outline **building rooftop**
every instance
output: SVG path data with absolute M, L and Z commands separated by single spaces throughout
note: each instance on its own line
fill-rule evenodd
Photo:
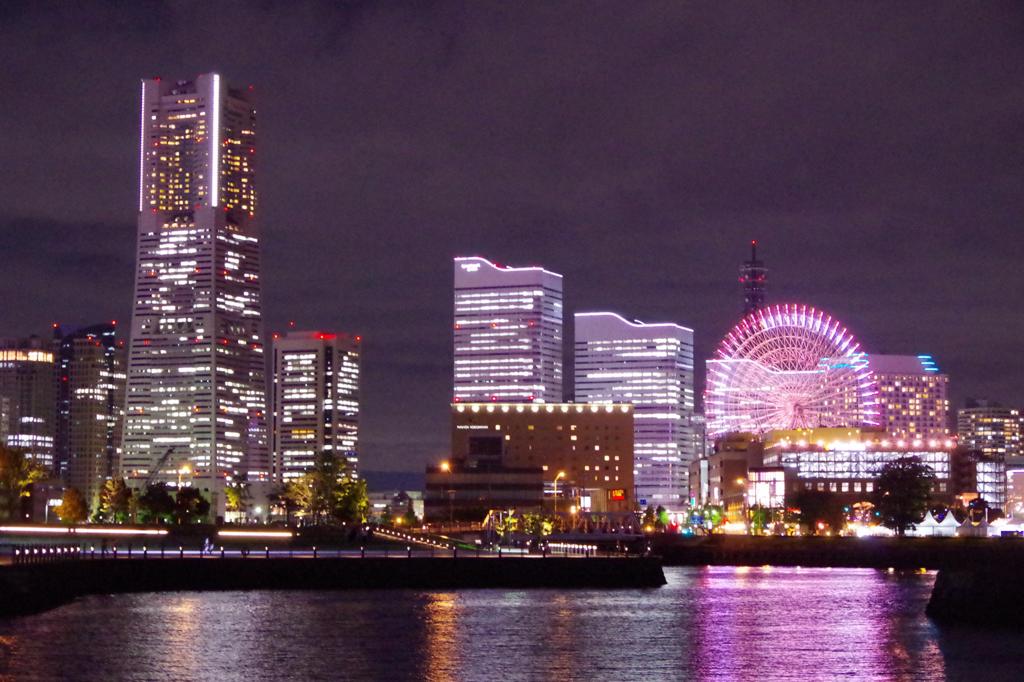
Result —
M 452 410 L 459 412 L 483 412 L 530 412 L 537 413 L 544 412 L 551 413 L 558 412 L 565 413 L 574 412 L 578 413 L 589 412 L 594 413 L 619 411 L 626 413 L 633 411 L 633 404 L 603 403 L 545 403 L 541 402 L 523 403 L 477 402 L 456 402 L 451 404 Z
M 930 355 L 888 355 L 868 354 L 868 367 L 876 374 L 925 375 L 939 373 L 939 369 Z
M 637 320 L 631 321 L 614 312 L 580 312 L 574 314 L 578 334 L 585 330 L 595 334 L 604 334 L 621 333 L 622 328 L 627 328 L 636 332 L 640 335 L 648 335 L 655 329 L 662 328 L 680 331 L 693 332 L 691 328 L 671 322 L 647 323 Z

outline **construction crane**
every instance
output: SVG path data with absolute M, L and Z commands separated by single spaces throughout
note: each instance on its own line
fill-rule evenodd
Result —
M 170 446 L 160 458 L 155 465 L 150 471 L 144 482 L 144 488 L 146 488 L 153 483 L 160 470 L 165 464 L 170 456 L 174 451 L 176 446 Z

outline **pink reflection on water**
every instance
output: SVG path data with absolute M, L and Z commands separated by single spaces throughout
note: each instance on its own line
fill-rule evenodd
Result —
M 707 567 L 694 576 L 693 635 L 689 648 L 690 666 L 704 680 L 776 679 L 781 680 L 858 679 L 921 680 L 945 678 L 944 660 L 935 641 L 932 624 L 922 621 L 919 613 L 902 613 L 894 607 L 894 591 L 901 591 L 900 581 L 914 581 L 907 586 L 920 595 L 920 576 L 891 575 L 871 569 L 812 569 L 757 567 Z

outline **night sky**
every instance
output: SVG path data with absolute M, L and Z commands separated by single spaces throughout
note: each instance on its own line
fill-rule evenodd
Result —
M 1022 339 L 1024 335 L 1024 5 L 1017 3 L 597 3 L 163 3 L 4 3 L 0 9 L 0 336 L 47 334 L 52 320 L 72 325 L 129 316 L 133 281 L 138 150 L 138 78 L 158 75 L 171 80 L 217 69 L 233 84 L 254 84 L 258 100 L 259 163 L 266 331 L 297 327 L 359 332 L 365 336 L 363 467 L 412 471 L 446 454 L 451 383 L 451 256 L 480 254 L 510 265 L 540 264 L 564 274 L 567 311 L 608 309 L 647 321 L 675 321 L 696 328 L 699 388 L 705 359 L 742 310 L 736 269 L 756 237 L 769 269 L 769 302 L 807 302 L 841 319 L 870 352 L 931 353 L 950 376 L 954 408 L 970 395 L 1023 404 Z

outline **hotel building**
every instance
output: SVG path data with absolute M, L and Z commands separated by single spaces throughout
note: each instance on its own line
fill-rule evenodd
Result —
M 360 357 L 361 336 L 314 331 L 294 331 L 273 337 L 272 439 L 275 480 L 286 482 L 307 473 L 319 451 L 329 451 L 346 462 L 349 471 L 354 477 L 358 464 Z
M 115 324 L 111 323 L 87 327 L 65 335 L 58 326 L 54 332 L 57 375 L 55 466 L 68 485 L 77 489 L 91 508 L 95 508 L 101 488 L 118 470 L 122 444 L 126 373 L 126 353 L 123 342 L 117 340 Z
M 539 267 L 503 267 L 481 257 L 459 257 L 454 259 L 454 402 L 560 402 L 562 398 L 563 309 L 562 276 Z
M 223 486 L 233 475 L 248 473 L 250 480 L 265 478 L 270 470 L 265 419 L 266 388 L 262 334 L 259 233 L 255 184 L 256 132 L 252 88 L 231 87 L 215 72 L 180 81 L 149 79 L 141 81 L 137 263 L 132 316 L 122 472 L 139 485 L 152 475 L 174 484 L 177 470 L 189 463 L 192 473 L 190 483 L 209 495 L 215 514 L 224 513 Z
M 693 430 L 694 410 L 694 387 L 693 330 L 676 324 L 649 324 L 629 321 L 614 313 L 598 312 L 575 314 L 575 398 L 584 403 L 617 404 L 626 403 L 634 405 L 634 474 L 637 500 L 640 507 L 663 505 L 671 509 L 679 508 L 687 496 L 689 464 L 698 457 Z
M 624 404 L 574 404 L 454 403 L 452 407 L 452 459 L 457 462 L 466 461 L 488 462 L 516 470 L 540 469 L 548 496 L 564 511 L 573 504 L 581 511 L 607 512 L 628 512 L 634 509 L 633 405 Z
M 946 439 L 949 434 L 948 414 L 949 410 L 948 391 L 948 376 L 940 372 L 930 355 L 868 355 L 868 365 L 878 385 L 879 424 L 892 439 Z
M 30 459 L 50 470 L 54 469 L 54 388 L 55 382 L 54 355 L 49 345 L 40 337 L 33 336 L 21 339 L 0 339 L 0 415 L 4 418 L 0 430 L 4 434 L 4 444 L 8 447 L 23 450 Z

